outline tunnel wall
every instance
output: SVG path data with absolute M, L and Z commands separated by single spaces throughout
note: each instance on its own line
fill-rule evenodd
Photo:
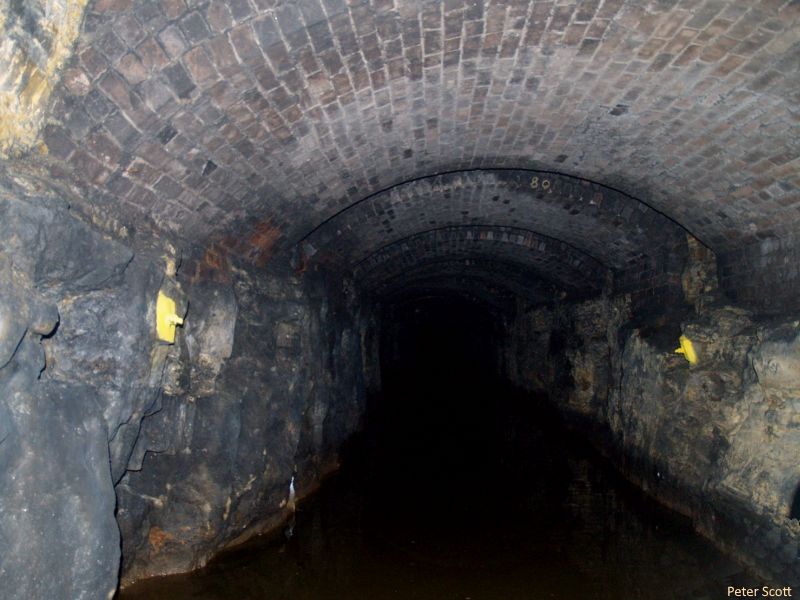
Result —
M 738 303 L 761 313 L 770 314 L 779 314 L 789 311 L 800 312 L 800 234 L 796 233 L 778 237 L 770 237 L 753 244 L 745 245 L 737 250 L 720 255 L 719 259 L 721 284 L 728 296 Z
M 189 287 L 192 307 L 172 384 L 166 387 L 159 412 L 145 418 L 134 454 L 141 463 L 129 471 L 117 487 L 118 514 L 123 540 L 123 583 L 147 576 L 191 570 L 203 565 L 217 550 L 276 526 L 288 517 L 289 486 L 293 476 L 299 497 L 316 487 L 322 476 L 338 467 L 338 453 L 346 439 L 360 427 L 365 407 L 366 373 L 375 372 L 363 362 L 372 354 L 364 351 L 368 321 L 353 295 L 344 287 L 298 277 L 233 269 L 230 282 L 199 281 Z
M 3 180 L 0 189 L 0 546 L 0 595 L 6 598 L 109 598 L 116 589 L 120 555 L 120 537 L 115 518 L 114 482 L 125 470 L 141 418 L 158 398 L 162 374 L 172 347 L 159 345 L 151 331 L 155 297 L 165 278 L 164 248 L 137 244 L 123 227 L 110 236 L 76 215 L 63 196 L 30 179 Z
M 70 191 L 46 187 L 30 177 L 0 178 L 0 571 L 0 594 L 5 598 L 110 598 L 117 588 L 122 554 L 122 577 L 131 578 L 192 569 L 223 547 L 285 520 L 289 483 L 294 471 L 298 496 L 309 492 L 337 463 L 342 442 L 360 425 L 366 388 L 376 386 L 376 371 L 367 363 L 378 353 L 367 330 L 370 320 L 346 281 L 327 281 L 315 274 L 234 262 L 221 270 L 203 269 L 169 241 L 119 226 L 110 218 L 98 224 L 68 201 Z M 185 322 L 171 346 L 156 339 L 156 300 L 159 290 L 170 294 Z
M 800 445 L 797 411 L 800 406 L 800 333 L 796 314 L 768 320 L 756 319 L 751 312 L 725 304 L 715 290 L 713 261 L 690 261 L 683 277 L 687 303 L 694 307 L 681 317 L 672 313 L 633 325 L 630 295 L 606 296 L 585 302 L 531 310 L 520 304 L 514 318 L 509 321 L 507 342 L 498 361 L 504 376 L 516 386 L 531 392 L 548 393 L 569 422 L 585 432 L 626 476 L 665 504 L 691 517 L 697 530 L 771 581 L 784 585 L 800 582 L 798 558 L 800 523 L 789 516 L 800 479 L 796 458 Z M 695 366 L 675 352 L 681 332 L 694 342 L 700 360 Z

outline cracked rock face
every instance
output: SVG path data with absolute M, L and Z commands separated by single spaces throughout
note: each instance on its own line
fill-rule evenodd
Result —
M 6 158 L 35 144 L 43 120 L 50 96 L 59 78 L 59 70 L 72 53 L 72 47 L 79 33 L 87 0 L 28 0 L 24 2 L 5 2 L 0 8 L 0 113 L 0 157 Z M 40 152 L 46 152 L 46 147 L 40 146 Z
M 0 428 L 0 587 L 5 598 L 99 598 L 113 595 L 122 566 L 125 579 L 196 568 L 223 547 L 280 523 L 286 516 L 287 485 L 294 473 L 299 495 L 314 488 L 323 474 L 337 466 L 340 444 L 360 426 L 364 408 L 365 316 L 350 289 L 310 277 L 304 279 L 232 267 L 223 281 L 174 277 L 176 260 L 145 241 L 125 244 L 85 224 L 57 195 L 33 187 L 10 185 L 0 191 Z M 160 343 L 155 336 L 155 298 L 165 289 L 187 320 L 174 345 Z
M 797 558 L 800 539 L 800 526 L 791 513 L 800 485 L 800 471 L 796 459 L 800 446 L 800 337 L 797 320 L 757 322 L 749 312 L 692 295 L 694 305 L 704 307 L 700 313 L 688 313 L 675 325 L 672 344 L 662 330 L 656 335 L 626 325 L 627 308 L 623 299 L 602 299 L 521 316 L 512 324 L 510 343 L 504 352 L 513 359 L 508 375 L 519 385 L 532 390 L 561 390 L 555 397 L 568 419 L 590 426 L 591 436 L 624 474 L 669 506 L 690 516 L 699 531 L 771 580 L 796 582 L 800 577 Z M 673 352 L 681 331 L 692 340 L 699 356 L 695 366 Z M 535 364 L 556 365 L 548 371 L 530 369 Z
M 70 212 L 65 202 L 50 194 L 16 186 L 0 189 L 0 386 L 3 392 L 0 402 L 0 538 L 4 546 L 0 558 L 0 587 L 7 598 L 109 598 L 116 588 L 120 551 L 119 531 L 114 516 L 115 505 L 114 482 L 125 471 L 140 417 L 158 394 L 161 364 L 150 360 L 154 342 L 148 318 L 163 271 L 152 259 L 94 230 Z
M 147 576 L 190 570 L 204 564 L 219 549 L 274 526 L 287 517 L 288 485 L 294 474 L 299 495 L 315 487 L 322 475 L 337 465 L 340 444 L 358 428 L 364 407 L 360 337 L 349 332 L 363 324 L 357 306 L 344 295 L 315 303 L 308 299 L 322 295 L 299 281 L 237 272 L 230 283 L 195 282 L 190 289 L 190 311 L 176 379 L 155 409 L 143 421 L 130 469 L 117 487 L 118 516 L 123 538 L 123 583 Z

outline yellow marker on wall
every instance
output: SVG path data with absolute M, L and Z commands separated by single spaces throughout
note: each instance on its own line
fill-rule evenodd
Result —
M 687 361 L 691 364 L 696 364 L 698 360 L 697 354 L 694 348 L 693 344 L 690 339 L 683 335 L 681 335 L 679 339 L 680 341 L 680 347 L 674 351 L 676 352 L 674 353 L 683 354 Z
M 166 295 L 161 291 L 159 291 L 156 308 L 157 332 L 159 340 L 172 344 L 175 340 L 176 330 L 176 325 L 182 325 L 184 321 L 176 312 L 176 304 L 174 300 Z

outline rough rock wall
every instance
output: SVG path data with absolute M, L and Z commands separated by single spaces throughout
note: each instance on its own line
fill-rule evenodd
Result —
M 281 274 L 255 273 L 233 268 L 229 282 L 199 282 L 190 287 L 190 309 L 181 345 L 181 353 L 159 405 L 144 421 L 134 453 L 136 463 L 117 486 L 118 514 L 123 540 L 123 583 L 147 576 L 184 571 L 202 566 L 216 551 L 281 523 L 290 515 L 289 486 L 294 475 L 298 497 L 316 487 L 323 475 L 338 466 L 338 451 L 346 439 L 360 427 L 365 403 L 364 357 L 362 342 L 368 322 L 347 286 Z
M 624 296 L 526 312 L 522 309 L 508 325 L 508 340 L 501 363 L 505 377 L 523 389 L 549 393 L 568 419 L 586 429 L 599 447 L 629 477 L 661 501 L 692 518 L 696 528 L 726 550 L 781 586 L 800 582 L 798 505 L 800 470 L 796 459 L 800 446 L 800 330 L 797 315 L 759 321 L 750 312 L 724 304 L 718 294 L 713 258 L 697 250 L 683 275 L 688 311 L 675 311 L 652 323 L 632 325 L 629 299 Z M 675 351 L 681 332 L 694 342 L 699 361 L 693 365 Z
M 0 3 L 0 157 L 6 157 L 29 148 L 35 143 L 47 109 L 51 93 L 60 75 L 59 71 L 71 54 L 73 45 L 79 33 L 87 0 L 26 0 Z M 48 150 L 44 144 L 40 144 L 38 150 L 44 155 Z
M 115 516 L 114 482 L 125 471 L 142 416 L 156 399 L 170 347 L 158 345 L 151 331 L 156 294 L 165 276 L 159 248 L 133 248 L 132 240 L 122 243 L 91 228 L 71 212 L 66 201 L 33 182 L 20 179 L 5 181 L 0 189 L 0 596 L 7 598 L 104 598 L 112 596 L 117 584 L 120 541 Z
M 635 332 L 630 334 L 622 350 L 617 381 L 609 396 L 606 417 L 613 439 L 613 448 L 626 473 L 667 504 L 693 517 L 696 528 L 778 584 L 787 585 L 800 583 L 798 552 L 800 525 L 789 513 L 800 481 L 800 468 L 796 459 L 800 446 L 800 422 L 797 417 L 800 400 L 800 337 L 797 320 L 758 324 L 743 310 L 722 306 L 684 322 L 684 332 L 698 347 L 699 363 L 692 367 L 681 357 L 655 347 Z
M 298 495 L 309 492 L 337 463 L 340 446 L 360 425 L 367 387 L 375 387 L 368 319 L 345 282 L 324 282 L 315 275 L 233 268 L 224 279 L 189 279 L 175 273 L 180 254 L 168 242 L 150 243 L 143 233 L 122 228 L 104 233 L 70 209 L 66 190 L 52 191 L 29 179 L 0 178 L 0 565 L 0 595 L 4 598 L 110 598 L 118 586 L 121 559 L 126 578 L 195 568 L 222 547 L 284 520 L 289 482 L 295 472 Z M 185 323 L 172 346 L 156 339 L 156 300 L 159 290 L 169 290 Z

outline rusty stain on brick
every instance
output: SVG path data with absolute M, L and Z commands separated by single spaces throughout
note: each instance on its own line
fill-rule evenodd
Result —
M 273 247 L 281 235 L 280 229 L 274 226 L 270 218 L 257 224 L 254 228 L 252 233 L 247 240 L 250 247 L 245 255 L 257 266 L 265 266 L 272 254 Z
M 195 265 L 194 272 L 190 279 L 194 281 L 206 280 L 221 283 L 226 283 L 230 281 L 230 263 L 228 253 L 228 249 L 224 247 L 219 243 L 214 243 L 209 246 L 201 258 Z
M 214 241 L 207 246 L 201 258 L 188 270 L 192 272 L 190 279 L 194 281 L 205 280 L 226 283 L 231 281 L 231 259 L 237 258 L 247 263 L 260 267 L 265 266 L 271 257 L 276 243 L 281 238 L 281 230 L 269 219 L 257 223 L 245 234 L 237 237 L 231 236 Z
M 173 536 L 162 529 L 158 527 L 152 527 L 148 532 L 148 541 L 154 552 L 158 553 L 166 542 L 174 538 Z

